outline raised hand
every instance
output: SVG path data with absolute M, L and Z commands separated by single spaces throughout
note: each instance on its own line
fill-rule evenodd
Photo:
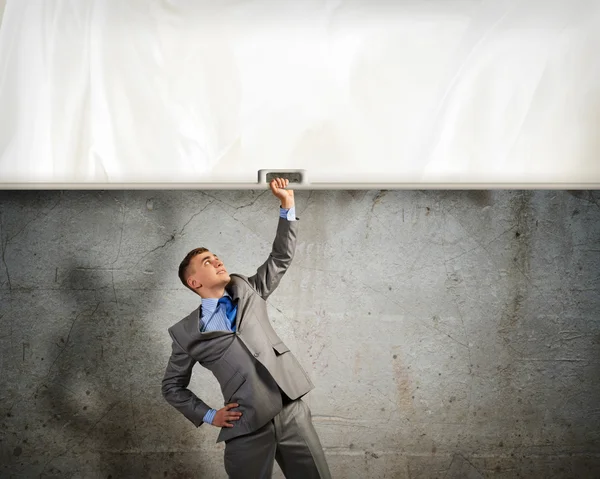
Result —
M 293 190 L 289 189 L 284 189 L 289 185 L 289 180 L 280 178 L 274 178 L 270 183 L 270 188 L 274 196 L 281 200 L 281 206 L 284 208 L 291 208 L 294 204 L 294 194 Z

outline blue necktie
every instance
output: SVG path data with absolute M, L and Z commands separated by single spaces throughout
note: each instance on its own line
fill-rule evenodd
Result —
M 234 306 L 232 302 L 230 297 L 224 296 L 219 299 L 217 304 L 225 304 L 226 315 L 230 323 L 232 331 L 236 330 L 234 323 L 236 315 L 237 310 L 237 306 Z

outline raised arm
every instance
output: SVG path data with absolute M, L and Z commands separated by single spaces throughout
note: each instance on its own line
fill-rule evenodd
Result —
M 272 192 L 281 202 L 280 216 L 275 239 L 273 243 L 271 252 L 267 260 L 258 268 L 256 273 L 248 278 L 249 282 L 265 301 L 275 289 L 292 261 L 295 251 L 298 222 L 295 213 L 294 195 L 293 190 L 286 190 L 289 181 L 278 178 L 271 181 L 270 186 Z

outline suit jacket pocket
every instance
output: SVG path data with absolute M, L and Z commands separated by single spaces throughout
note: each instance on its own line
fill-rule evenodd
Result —
M 223 396 L 225 400 L 226 405 L 230 400 L 233 395 L 241 386 L 246 380 L 246 379 L 243 375 L 236 371 L 231 377 L 225 384 L 222 388 Z
M 272 345 L 275 350 L 277 353 L 277 355 L 280 355 L 286 352 L 290 351 L 290 350 L 283 342 L 279 342 Z

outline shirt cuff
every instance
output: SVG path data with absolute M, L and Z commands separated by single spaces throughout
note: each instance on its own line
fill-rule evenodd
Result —
M 212 425 L 212 421 L 213 421 L 217 411 L 214 409 L 210 409 L 205 415 L 203 419 L 203 421 Z
M 290 207 L 289 209 L 280 207 L 280 217 L 286 219 L 290 221 L 296 221 L 295 206 Z

